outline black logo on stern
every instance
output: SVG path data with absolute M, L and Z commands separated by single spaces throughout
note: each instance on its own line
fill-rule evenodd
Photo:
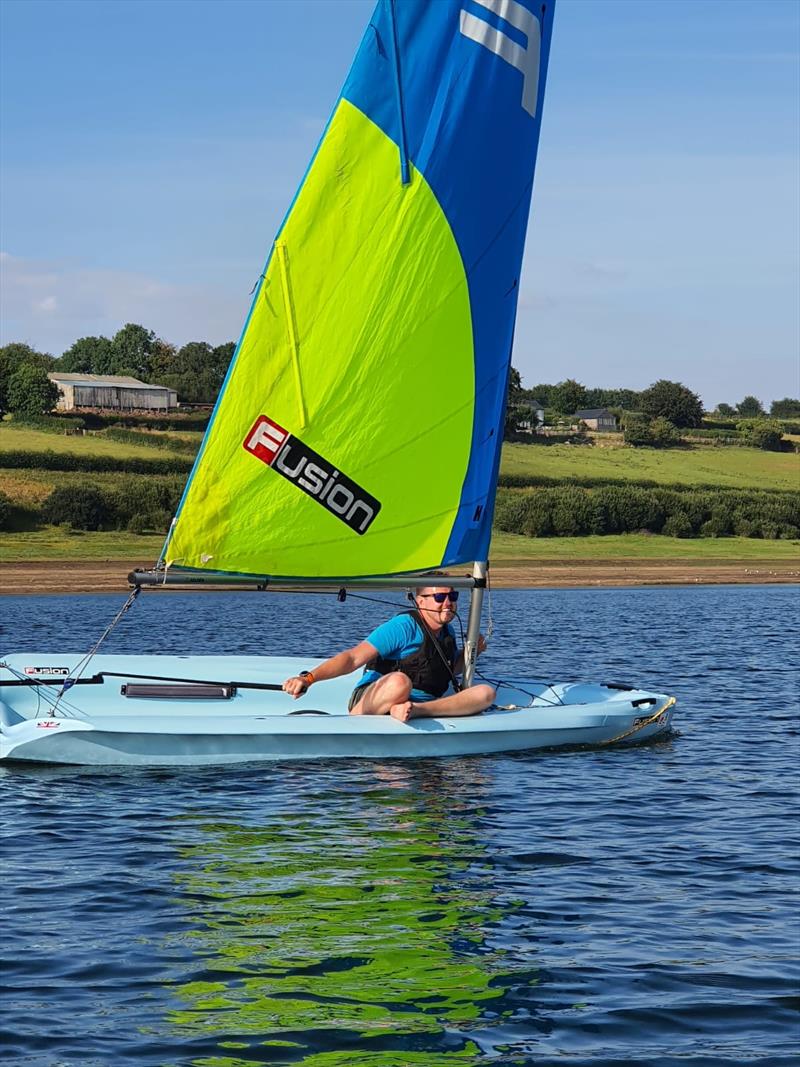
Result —
M 244 448 L 318 502 L 360 536 L 365 533 L 381 509 L 380 502 L 300 440 L 266 416 L 260 415 L 243 442 Z

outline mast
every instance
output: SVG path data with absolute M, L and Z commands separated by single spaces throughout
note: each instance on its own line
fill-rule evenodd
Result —
M 480 622 L 489 561 L 476 561 L 473 566 L 473 585 L 470 595 L 470 602 L 464 650 L 464 673 L 463 678 L 465 687 L 471 686 L 474 678 L 477 656 L 477 649 L 480 632 Z

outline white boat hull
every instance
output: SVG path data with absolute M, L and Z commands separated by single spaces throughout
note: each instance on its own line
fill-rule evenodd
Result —
M 269 657 L 212 657 L 98 656 L 91 661 L 84 682 L 69 689 L 53 711 L 62 672 L 72 670 L 80 655 L 47 653 L 6 656 L 0 671 L 0 759 L 64 764 L 166 766 L 226 764 L 281 759 L 376 758 L 426 758 L 641 741 L 663 734 L 670 728 L 674 699 L 663 694 L 586 684 L 515 683 L 498 690 L 498 704 L 533 704 L 513 710 L 493 709 L 476 716 L 434 719 L 419 718 L 403 724 L 388 716 L 350 716 L 346 704 L 357 678 L 351 677 L 315 685 L 296 702 L 282 692 L 247 688 L 247 684 L 277 684 L 306 665 L 296 659 Z M 165 687 L 173 693 L 182 680 L 234 685 L 225 696 L 140 695 L 135 687 L 154 677 L 170 680 Z M 41 684 L 10 684 L 24 679 Z

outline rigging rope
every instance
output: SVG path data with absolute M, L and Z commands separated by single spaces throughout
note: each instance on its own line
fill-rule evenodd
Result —
M 55 717 L 59 705 L 66 692 L 74 686 L 102 644 L 123 617 L 132 606 L 141 591 L 141 587 L 137 586 L 131 590 L 124 604 L 117 613 L 91 649 L 80 661 L 69 677 L 65 678 L 61 689 L 52 706 L 49 717 Z

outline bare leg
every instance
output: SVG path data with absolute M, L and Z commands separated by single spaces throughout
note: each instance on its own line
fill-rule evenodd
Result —
M 407 702 L 412 688 L 412 684 L 408 676 L 401 672 L 393 672 L 384 676 L 369 687 L 360 700 L 350 711 L 350 715 L 373 715 L 388 714 L 394 704 Z
M 444 697 L 421 703 L 414 703 L 406 699 L 395 703 L 389 711 L 392 716 L 404 722 L 415 717 L 445 717 L 466 716 L 480 713 L 495 701 L 495 690 L 489 685 L 481 684 Z

